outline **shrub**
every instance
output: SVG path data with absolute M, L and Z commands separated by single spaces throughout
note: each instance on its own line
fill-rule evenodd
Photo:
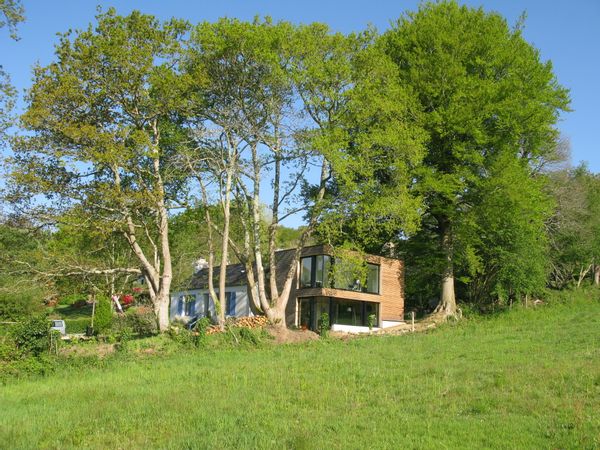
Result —
M 58 301 L 58 305 L 72 305 L 76 303 L 85 302 L 87 297 L 86 295 L 75 293 L 76 294 L 71 294 L 59 297 Z
M 115 347 L 117 351 L 123 353 L 127 352 L 129 346 L 129 342 L 132 337 L 132 330 L 128 327 L 123 328 L 118 336 L 118 340 Z
M 328 335 L 330 326 L 329 317 L 328 313 L 322 313 L 320 317 L 319 324 L 319 329 L 321 337 L 326 338 Z
M 9 336 L 0 336 L 0 361 L 9 361 L 15 359 L 18 355 L 18 350 L 15 344 L 13 339 Z
M 158 332 L 158 326 L 155 315 L 151 308 L 143 307 L 131 309 L 127 312 L 127 322 L 133 331 L 135 333 L 142 337 L 156 335 Z
M 133 295 L 129 294 L 125 294 L 127 295 L 123 295 L 121 299 L 121 303 L 123 307 L 131 305 L 134 301 L 134 299 Z
M 21 353 L 28 354 L 38 355 L 49 349 L 49 341 L 50 321 L 43 315 L 30 317 L 30 318 L 16 324 L 10 331 L 10 335 L 15 345 Z
M 27 317 L 33 314 L 39 314 L 43 309 L 43 303 L 41 299 L 44 296 L 42 292 L 35 290 L 32 292 L 10 293 L 0 293 L 0 320 L 13 321 Z M 0 284 L 2 284 L 2 280 L 0 280 Z
M 178 344 L 187 347 L 199 347 L 201 340 L 200 336 L 196 333 L 189 330 L 185 328 L 170 327 L 168 331 L 169 337 Z
M 372 330 L 374 326 L 376 318 L 376 315 L 374 314 L 370 314 L 368 317 L 368 324 L 369 330 Z
M 111 327 L 113 316 L 112 307 L 110 301 L 107 297 L 99 295 L 95 311 L 94 324 L 94 330 L 99 333 L 102 333 L 106 331 Z
M 76 319 L 65 319 L 66 331 L 69 334 L 77 334 L 86 333 L 87 329 L 91 324 L 91 318 L 80 318 Z
M 201 336 L 205 336 L 207 332 L 208 328 L 212 326 L 212 322 L 210 318 L 206 317 L 203 317 L 198 320 L 196 324 L 195 329 Z

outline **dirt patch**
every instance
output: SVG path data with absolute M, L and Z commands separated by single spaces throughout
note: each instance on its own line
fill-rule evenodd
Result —
M 273 342 L 277 344 L 290 343 L 298 343 L 310 341 L 319 339 L 319 335 L 309 330 L 292 330 L 283 328 L 268 327 L 267 332 L 272 336 L 274 340 Z
M 108 355 L 114 353 L 115 349 L 115 344 L 100 343 L 95 345 L 74 345 L 66 347 L 61 349 L 61 353 L 66 356 L 98 356 L 99 358 L 103 358 Z

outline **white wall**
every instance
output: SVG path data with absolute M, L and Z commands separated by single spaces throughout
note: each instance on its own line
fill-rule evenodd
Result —
M 371 330 L 367 327 L 363 326 L 345 325 L 337 324 L 333 324 L 331 328 L 333 331 L 337 331 L 349 333 L 367 333 L 371 331 L 376 331 L 382 328 L 386 328 L 399 325 L 404 322 L 388 321 L 382 321 L 382 327 L 375 327 Z
M 179 301 L 182 296 L 195 295 L 195 309 L 196 315 L 208 315 L 204 308 L 204 295 L 209 293 L 208 289 L 192 289 L 188 290 L 175 292 L 171 293 L 170 316 L 170 320 L 181 320 L 188 321 L 191 317 L 185 315 L 185 309 L 183 315 L 179 315 Z M 251 311 L 246 286 L 234 286 L 226 288 L 226 292 L 236 292 L 235 317 L 243 317 L 253 315 Z M 216 312 L 214 303 L 209 295 L 209 312 L 211 317 L 216 318 Z M 224 309 L 227 306 L 223 305 Z M 216 291 L 218 296 L 218 289 Z

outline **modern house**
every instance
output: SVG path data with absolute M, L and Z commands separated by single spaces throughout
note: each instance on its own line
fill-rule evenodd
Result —
M 371 324 L 374 328 L 385 328 L 402 322 L 404 310 L 404 265 L 399 259 L 371 255 L 344 257 L 334 257 L 330 246 L 318 245 L 303 248 L 286 311 L 286 326 L 317 330 L 323 313 L 327 313 L 333 330 L 338 331 L 359 332 L 368 331 Z M 171 318 L 186 320 L 198 315 L 208 315 L 215 318 L 215 309 L 208 293 L 208 269 L 202 268 L 192 278 L 187 289 L 173 294 L 171 305 Z M 240 317 L 258 314 L 253 308 L 247 287 L 246 276 L 243 264 L 227 265 L 226 290 L 227 303 L 225 307 L 226 316 Z M 294 256 L 294 249 L 276 251 L 278 271 L 278 285 L 283 286 L 284 280 Z M 215 267 L 215 286 L 218 286 L 218 269 Z

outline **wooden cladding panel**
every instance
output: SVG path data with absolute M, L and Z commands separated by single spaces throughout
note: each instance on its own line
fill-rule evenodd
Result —
M 381 288 L 381 306 L 380 315 L 382 320 L 397 321 L 403 320 L 404 308 L 404 269 L 403 262 L 396 259 L 384 258 L 382 256 L 380 264 Z

